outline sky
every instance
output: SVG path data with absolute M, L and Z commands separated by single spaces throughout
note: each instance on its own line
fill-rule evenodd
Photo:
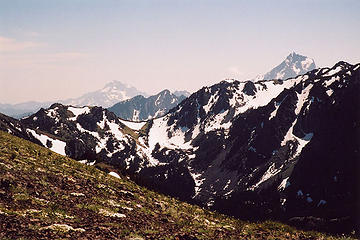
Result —
M 285 59 L 292 51 L 313 58 L 319 67 L 331 66 L 341 59 L 354 64 L 360 62 L 360 0 L 354 0 L 219 0 L 0 0 L 0 103 L 16 103 L 28 101 L 53 101 L 81 96 L 82 94 L 100 89 L 108 82 L 117 80 L 135 87 L 150 94 L 154 94 L 164 89 L 195 91 L 206 85 L 211 85 L 227 78 L 235 78 L 241 80 L 248 80 L 259 74 L 265 73 Z

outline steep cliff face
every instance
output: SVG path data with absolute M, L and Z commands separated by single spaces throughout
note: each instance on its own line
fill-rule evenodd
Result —
M 221 166 L 223 171 L 235 171 L 242 174 L 237 178 L 229 179 L 237 184 L 229 196 L 219 196 L 215 201 L 215 208 L 227 208 L 230 214 L 236 208 L 239 216 L 247 212 L 249 216 L 253 216 L 254 211 L 261 215 L 267 212 L 269 217 L 277 214 L 289 217 L 310 215 L 330 219 L 341 218 L 343 222 L 342 228 L 350 227 L 349 221 L 355 222 L 359 209 L 358 200 L 359 188 L 358 183 L 359 161 L 359 95 L 355 93 L 360 91 L 359 70 L 359 65 L 352 67 L 345 63 L 340 63 L 330 70 L 317 70 L 309 73 L 306 80 L 283 92 L 266 106 L 255 110 L 251 110 L 239 116 L 234 122 L 230 131 L 230 145 L 224 149 L 230 149 L 225 157 Z M 319 74 L 324 77 L 319 79 Z

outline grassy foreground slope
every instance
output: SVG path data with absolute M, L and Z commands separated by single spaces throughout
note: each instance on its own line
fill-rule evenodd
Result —
M 109 175 L 91 166 L 87 166 L 27 141 L 13 136 L 0 130 L 0 239 L 140 239 L 311 239 L 337 239 L 320 233 L 300 231 L 286 225 L 274 222 L 252 223 L 244 222 L 200 208 L 148 190 L 139 186 L 123 177 L 119 179 Z

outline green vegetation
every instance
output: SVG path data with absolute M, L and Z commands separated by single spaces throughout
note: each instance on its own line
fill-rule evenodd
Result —
M 137 133 L 132 129 L 128 127 L 125 125 L 123 125 L 125 126 L 121 129 L 124 134 L 126 135 L 130 135 L 133 139 L 137 140 L 139 136 L 138 133 Z
M 0 131 L 0 239 L 339 239 L 334 237 L 315 232 L 304 232 L 283 224 L 269 221 L 260 223 L 243 222 L 223 215 L 206 210 L 148 190 L 135 184 L 124 177 L 120 179 L 111 176 L 91 166 L 84 165 L 66 157 L 51 152 L 47 149 Z

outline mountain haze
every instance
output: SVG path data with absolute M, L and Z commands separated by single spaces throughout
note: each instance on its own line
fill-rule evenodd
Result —
M 53 103 L 49 102 L 39 102 L 32 101 L 28 102 L 25 102 L 17 104 L 0 104 L 0 113 L 2 113 L 6 115 L 11 116 L 18 119 L 32 114 L 39 110 L 41 108 L 47 108 Z

